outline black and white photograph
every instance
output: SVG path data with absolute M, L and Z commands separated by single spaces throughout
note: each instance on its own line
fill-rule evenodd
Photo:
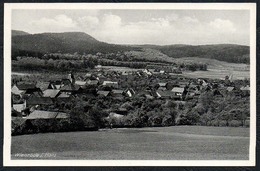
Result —
M 11 166 L 254 166 L 256 145 L 256 3 L 228 3 L 224 4 L 212 3 L 147 3 L 143 4 L 127 3 L 69 3 L 54 4 L 48 3 L 5 3 L 4 20 L 4 166 Z

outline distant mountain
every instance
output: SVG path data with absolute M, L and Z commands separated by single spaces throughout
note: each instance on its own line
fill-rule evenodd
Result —
M 105 43 L 97 40 L 91 36 L 85 33 L 81 32 L 66 32 L 64 33 L 50 33 L 34 34 L 15 36 L 12 37 L 12 56 L 23 55 L 37 55 L 47 53 L 54 53 L 58 52 L 63 53 L 74 53 L 76 52 L 81 54 L 85 53 L 87 54 L 89 53 L 94 54 L 98 52 L 104 53 L 122 51 L 133 50 L 134 48 L 129 46 L 125 46 Z
M 206 45 L 198 45 L 194 46 L 190 45 L 185 45 L 180 44 L 176 45 L 168 45 L 164 46 L 148 45 L 140 45 L 136 47 L 142 47 L 151 48 L 159 50 L 170 57 L 176 58 L 189 57 L 200 57 L 205 58 L 216 59 L 222 61 L 238 63 L 249 63 L 250 57 L 249 59 L 250 50 L 249 46 L 245 46 L 232 44 L 226 44 Z
M 12 30 L 12 34 L 11 32 L 12 36 L 18 36 L 25 35 L 29 35 L 29 33 L 22 31 L 16 30 Z
M 32 34 L 20 31 L 14 30 L 12 32 L 12 57 L 21 56 L 41 56 L 46 53 L 74 53 L 76 52 L 82 54 L 94 54 L 98 52 L 102 53 L 134 51 L 147 48 L 154 49 L 172 58 L 193 57 L 199 57 L 206 58 L 215 59 L 228 62 L 239 63 L 249 63 L 249 46 L 236 45 L 230 44 L 206 45 L 198 45 L 196 46 L 179 44 L 177 45 L 168 45 L 164 46 L 152 45 L 122 45 L 110 44 L 103 42 L 97 40 L 91 36 L 85 33 L 81 32 L 50 33 Z M 145 57 L 149 59 L 149 56 Z

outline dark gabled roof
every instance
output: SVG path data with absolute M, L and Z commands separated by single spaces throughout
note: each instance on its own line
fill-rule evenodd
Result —
M 71 81 L 68 79 L 62 79 L 61 82 L 62 84 L 67 85 L 71 84 Z
M 42 91 L 46 90 L 46 88 L 47 90 L 50 84 L 49 82 L 37 82 L 36 87 L 40 88 Z
M 70 85 L 66 85 L 60 88 L 61 91 L 78 91 L 80 88 L 80 86 L 73 84 L 68 84 Z
M 18 84 L 16 85 L 20 91 L 21 90 L 34 89 L 36 88 L 35 84 L 21 83 L 23 84 Z
M 51 98 L 49 97 L 39 97 L 31 96 L 26 102 L 27 105 L 46 105 L 53 104 L 53 102 Z
M 41 95 L 42 92 L 40 88 L 34 88 L 32 89 L 30 88 L 26 90 L 25 93 L 26 94 L 33 94 L 35 92 L 39 92 Z

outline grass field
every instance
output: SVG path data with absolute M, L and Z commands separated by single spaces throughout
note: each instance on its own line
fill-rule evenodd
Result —
M 249 128 L 217 127 L 187 126 L 175 126 L 173 127 L 149 128 L 136 128 L 106 129 L 95 132 L 79 132 L 57 133 L 52 133 L 29 135 L 16 136 L 12 137 L 12 144 L 11 149 L 12 159 L 75 159 L 104 160 L 115 159 L 119 160 L 123 159 L 136 160 L 140 159 L 161 160 L 215 160 L 239 160 L 248 159 L 249 155 Z M 25 157 L 17 154 L 40 154 L 44 154 L 48 152 L 48 156 L 42 156 L 35 158 L 31 158 L 26 155 Z
M 209 69 L 206 71 L 198 71 L 192 72 L 188 71 L 183 72 L 182 76 L 193 78 L 203 78 L 220 79 L 225 79 L 225 76 L 229 76 L 231 74 L 233 75 L 233 79 L 236 80 L 244 80 L 246 78 L 250 78 L 250 72 L 248 71 L 235 71 L 229 70 L 213 69 Z

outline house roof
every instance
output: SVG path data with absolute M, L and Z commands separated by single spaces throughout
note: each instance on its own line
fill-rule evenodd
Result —
M 62 118 L 68 118 L 69 116 L 68 114 L 60 112 L 43 111 L 41 111 L 43 110 L 36 110 L 32 112 L 26 119 L 47 119 Z
M 57 116 L 55 117 L 59 119 L 62 118 L 68 118 L 69 116 L 69 114 L 61 112 L 58 112 Z
M 227 87 L 227 91 L 231 91 L 234 90 L 234 87 Z
M 23 102 L 23 104 L 13 104 L 13 109 L 18 112 L 20 112 L 26 108 L 26 106 Z
M 106 118 L 116 117 L 114 118 L 120 118 L 124 117 L 124 115 L 115 113 L 113 112 L 112 112 L 108 114 L 110 115 Z
M 114 90 L 116 89 L 112 90 L 112 93 L 117 94 L 121 94 L 125 91 L 121 90 Z
M 100 82 L 97 80 L 89 80 L 88 79 L 87 84 L 94 85 L 96 85 Z
M 172 90 L 172 92 L 183 93 L 184 92 L 184 88 L 182 87 L 174 87 Z
M 48 97 L 55 98 L 60 92 L 60 90 L 50 89 L 48 89 L 43 92 L 43 97 Z
M 246 85 L 248 86 L 244 86 L 240 88 L 240 90 L 245 91 L 250 91 L 250 86 Z
M 109 81 L 105 81 L 104 80 L 103 85 L 112 84 L 118 84 L 118 82 Z
M 31 84 L 23 83 L 22 84 L 18 84 L 16 85 L 19 89 L 20 90 L 34 89 L 36 88 L 35 84 Z
M 162 83 L 158 83 L 160 87 L 164 87 L 168 84 L 166 83 L 164 83 L 160 82 Z
M 79 85 L 69 84 L 67 85 L 66 85 L 60 88 L 60 90 L 67 91 L 75 91 L 79 90 L 80 86 Z
M 49 97 L 40 97 L 33 96 L 29 97 L 29 98 L 26 102 L 26 104 L 31 105 L 45 105 L 52 104 L 53 102 L 51 98 Z
M 172 97 L 174 95 L 173 92 L 169 91 L 165 91 L 159 90 L 158 89 L 157 94 L 159 94 L 159 96 L 164 97 Z
M 78 81 L 74 81 L 76 82 L 74 83 L 80 86 L 82 86 L 86 84 L 86 82 L 85 81 L 81 81 L 77 80 Z
M 71 81 L 68 79 L 63 79 L 61 80 L 62 84 L 67 85 L 71 84 Z
M 106 96 L 111 92 L 109 91 L 98 91 L 97 93 L 98 95 L 102 95 Z
M 66 93 L 62 92 L 61 92 L 59 96 L 57 97 L 60 98 L 67 98 L 71 96 Z
M 48 82 L 37 82 L 36 87 L 40 88 L 43 92 L 45 90 L 48 89 L 50 83 Z

